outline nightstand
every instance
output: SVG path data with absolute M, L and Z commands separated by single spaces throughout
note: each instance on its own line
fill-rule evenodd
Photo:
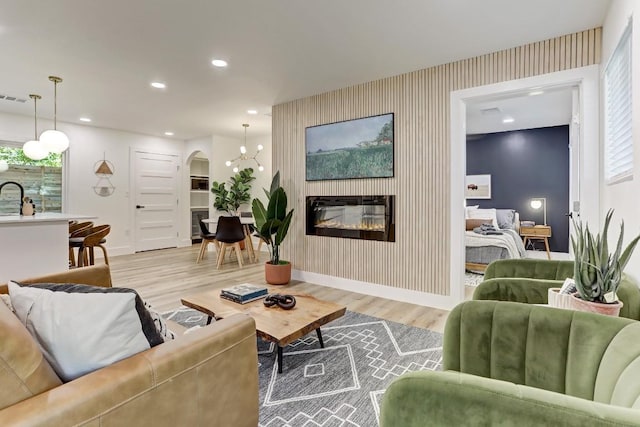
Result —
M 548 238 L 552 236 L 552 231 L 551 226 L 547 225 L 538 225 L 531 227 L 520 227 L 520 236 L 523 237 L 523 242 L 526 249 L 527 240 L 543 240 L 545 244 L 546 251 L 549 259 L 550 259 L 550 253 L 548 241 Z

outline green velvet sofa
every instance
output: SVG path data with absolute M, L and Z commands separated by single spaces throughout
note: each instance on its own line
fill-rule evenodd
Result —
M 491 262 L 485 272 L 484 281 L 474 289 L 473 300 L 491 300 L 521 302 L 531 304 L 546 304 L 548 300 L 548 289 L 554 287 L 561 287 L 566 277 L 573 277 L 573 261 L 557 261 L 526 259 L 510 259 Z M 619 316 L 633 319 L 640 320 L 640 290 L 635 282 L 625 276 L 622 281 L 617 293 L 619 300 L 623 302 L 623 306 Z
M 640 322 L 628 319 L 519 303 L 491 301 L 468 301 L 457 306 L 451 313 L 446 323 L 443 347 L 443 372 L 421 371 L 402 375 L 389 386 L 384 395 L 380 416 L 380 427 L 456 426 L 576 426 L 640 426 Z

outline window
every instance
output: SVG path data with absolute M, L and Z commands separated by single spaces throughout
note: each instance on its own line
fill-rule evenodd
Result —
M 631 19 L 605 69 L 604 75 L 605 141 L 605 178 L 608 185 L 633 177 L 633 165 L 632 104 L 632 48 L 631 44 L 632 24 Z
M 8 165 L 8 169 L 0 172 L 0 184 L 6 181 L 14 181 L 19 183 L 24 187 L 25 193 L 35 204 L 37 212 L 61 212 L 62 204 L 62 156 L 58 154 L 51 154 L 43 160 L 35 161 L 25 157 L 21 149 L 22 144 L 4 141 L 0 141 L 0 160 L 4 160 Z M 13 186 L 5 186 L 0 197 L 0 214 L 11 214 L 18 213 L 19 200 L 20 196 L 18 187 Z

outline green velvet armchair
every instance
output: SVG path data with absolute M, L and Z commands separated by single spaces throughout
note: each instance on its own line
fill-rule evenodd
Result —
M 384 395 L 380 417 L 381 427 L 456 426 L 576 426 L 640 426 L 640 322 L 627 319 L 518 303 L 491 301 L 469 301 L 459 305 L 451 312 L 445 328 L 442 372 L 422 371 L 402 375 L 389 386 Z
M 491 300 L 521 302 L 531 304 L 546 304 L 548 300 L 548 289 L 554 287 L 561 287 L 566 277 L 573 277 L 573 261 L 557 261 L 526 259 L 509 259 L 492 262 L 486 269 L 484 281 L 474 289 L 473 300 Z M 640 290 L 635 282 L 625 276 L 622 281 L 618 290 L 618 298 L 623 304 L 619 316 L 633 319 L 640 320 Z

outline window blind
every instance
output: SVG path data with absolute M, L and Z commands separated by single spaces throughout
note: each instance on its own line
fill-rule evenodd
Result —
M 631 39 L 632 25 L 631 20 L 624 32 L 605 69 L 604 77 L 605 115 L 605 178 L 608 185 L 632 177 L 634 164 L 633 159 L 632 110 L 632 52 Z

